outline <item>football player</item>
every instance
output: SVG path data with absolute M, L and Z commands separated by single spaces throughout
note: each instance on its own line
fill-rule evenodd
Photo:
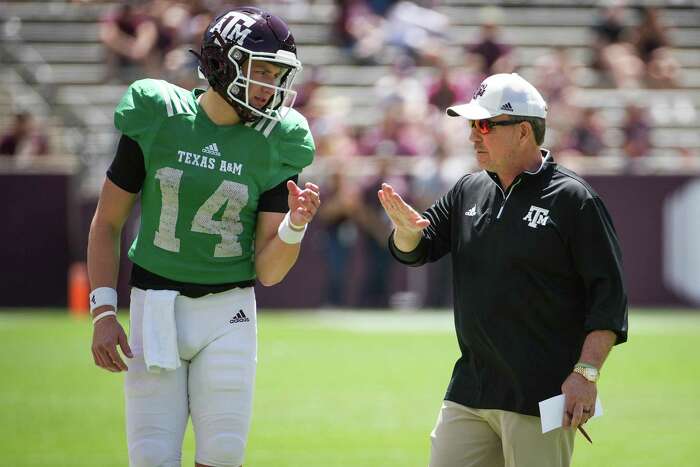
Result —
M 199 56 L 199 70 L 211 87 L 189 91 L 162 80 L 145 79 L 133 82 L 115 109 L 115 125 L 122 134 L 115 158 L 109 169 L 90 230 L 88 259 L 94 327 L 92 351 L 96 365 L 112 372 L 127 371 L 125 381 L 127 438 L 130 466 L 179 466 L 184 432 L 190 415 L 196 436 L 196 466 L 241 466 L 250 424 L 256 361 L 256 307 L 253 287 L 255 279 L 267 286 L 281 282 L 297 259 L 303 234 L 320 206 L 319 188 L 312 183 L 297 186 L 299 172 L 311 163 L 316 149 L 305 118 L 292 108 L 295 93 L 290 87 L 301 68 L 292 34 L 281 18 L 254 7 L 235 8 L 217 17 L 206 30 Z M 128 255 L 134 265 L 131 274 L 130 335 L 128 340 L 116 317 L 120 233 L 138 195 L 141 202 L 140 227 Z M 118 345 L 128 360 L 119 356 Z

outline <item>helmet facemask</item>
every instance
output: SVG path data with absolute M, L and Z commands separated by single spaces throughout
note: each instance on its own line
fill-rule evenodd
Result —
M 255 52 L 238 45 L 235 45 L 228 50 L 226 56 L 235 69 L 235 78 L 228 86 L 225 91 L 226 96 L 243 121 L 252 121 L 264 118 L 279 121 L 285 117 L 293 105 L 296 98 L 297 92 L 291 89 L 297 74 L 303 68 L 294 53 L 278 49 L 277 53 Z M 269 82 L 265 82 L 253 79 L 253 70 L 261 63 L 269 63 L 280 68 L 280 74 Z M 250 85 L 255 85 L 272 90 L 272 94 L 266 104 L 260 108 L 256 107 L 251 101 Z

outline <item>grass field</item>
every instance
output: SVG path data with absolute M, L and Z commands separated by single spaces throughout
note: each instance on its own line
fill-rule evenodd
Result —
M 427 465 L 429 436 L 458 351 L 449 314 L 445 312 L 410 314 L 402 313 L 263 313 L 259 315 L 259 364 L 253 424 L 246 461 L 246 467 L 329 467 L 333 466 L 406 467 Z M 122 377 L 94 368 L 90 351 L 91 325 L 86 321 L 69 318 L 66 313 L 35 310 L 6 310 L 0 313 L 0 375 L 0 466 L 127 466 L 123 417 Z M 587 424 L 593 446 L 578 436 L 573 465 L 577 467 L 700 467 L 700 458 L 695 450 L 700 443 L 700 313 L 645 311 L 630 314 L 630 341 L 612 351 L 598 387 L 606 415 Z M 188 429 L 183 456 L 184 466 L 193 466 L 193 436 Z

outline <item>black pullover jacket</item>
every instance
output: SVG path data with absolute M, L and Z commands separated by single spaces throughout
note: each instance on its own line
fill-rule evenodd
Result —
M 543 150 L 543 164 L 537 172 L 520 174 L 504 193 L 495 174 L 484 171 L 463 176 L 453 188 L 423 214 L 432 224 L 423 231 L 421 242 L 413 252 L 399 252 L 390 236 L 389 247 L 396 260 L 413 267 L 434 261 L 448 253 L 452 255 L 454 294 L 454 320 L 461 356 L 456 362 L 445 399 L 473 408 L 498 409 L 539 416 L 538 402 L 561 393 L 561 386 L 578 360 L 586 335 L 595 330 L 611 330 L 617 334 L 616 345 L 627 340 L 627 302 L 622 273 L 621 252 L 611 218 L 599 197 L 587 183 L 576 174 L 556 164 L 547 150 Z

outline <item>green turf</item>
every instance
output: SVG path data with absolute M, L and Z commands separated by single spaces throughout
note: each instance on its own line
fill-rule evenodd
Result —
M 260 313 L 259 363 L 254 417 L 246 463 L 247 467 L 422 466 L 427 465 L 428 440 L 457 352 L 449 314 L 351 313 L 315 314 Z M 0 374 L 4 375 L 0 391 L 0 465 L 27 466 L 127 466 L 123 422 L 122 377 L 94 368 L 90 351 L 90 323 L 69 318 L 63 312 L 17 311 L 0 313 Z M 579 436 L 574 457 L 574 467 L 617 467 L 700 466 L 694 450 L 700 438 L 700 313 L 638 312 L 630 316 L 630 342 L 614 350 L 605 367 L 599 388 L 606 415 L 587 424 L 595 444 L 590 446 Z M 193 438 L 188 429 L 182 465 L 193 465 Z

